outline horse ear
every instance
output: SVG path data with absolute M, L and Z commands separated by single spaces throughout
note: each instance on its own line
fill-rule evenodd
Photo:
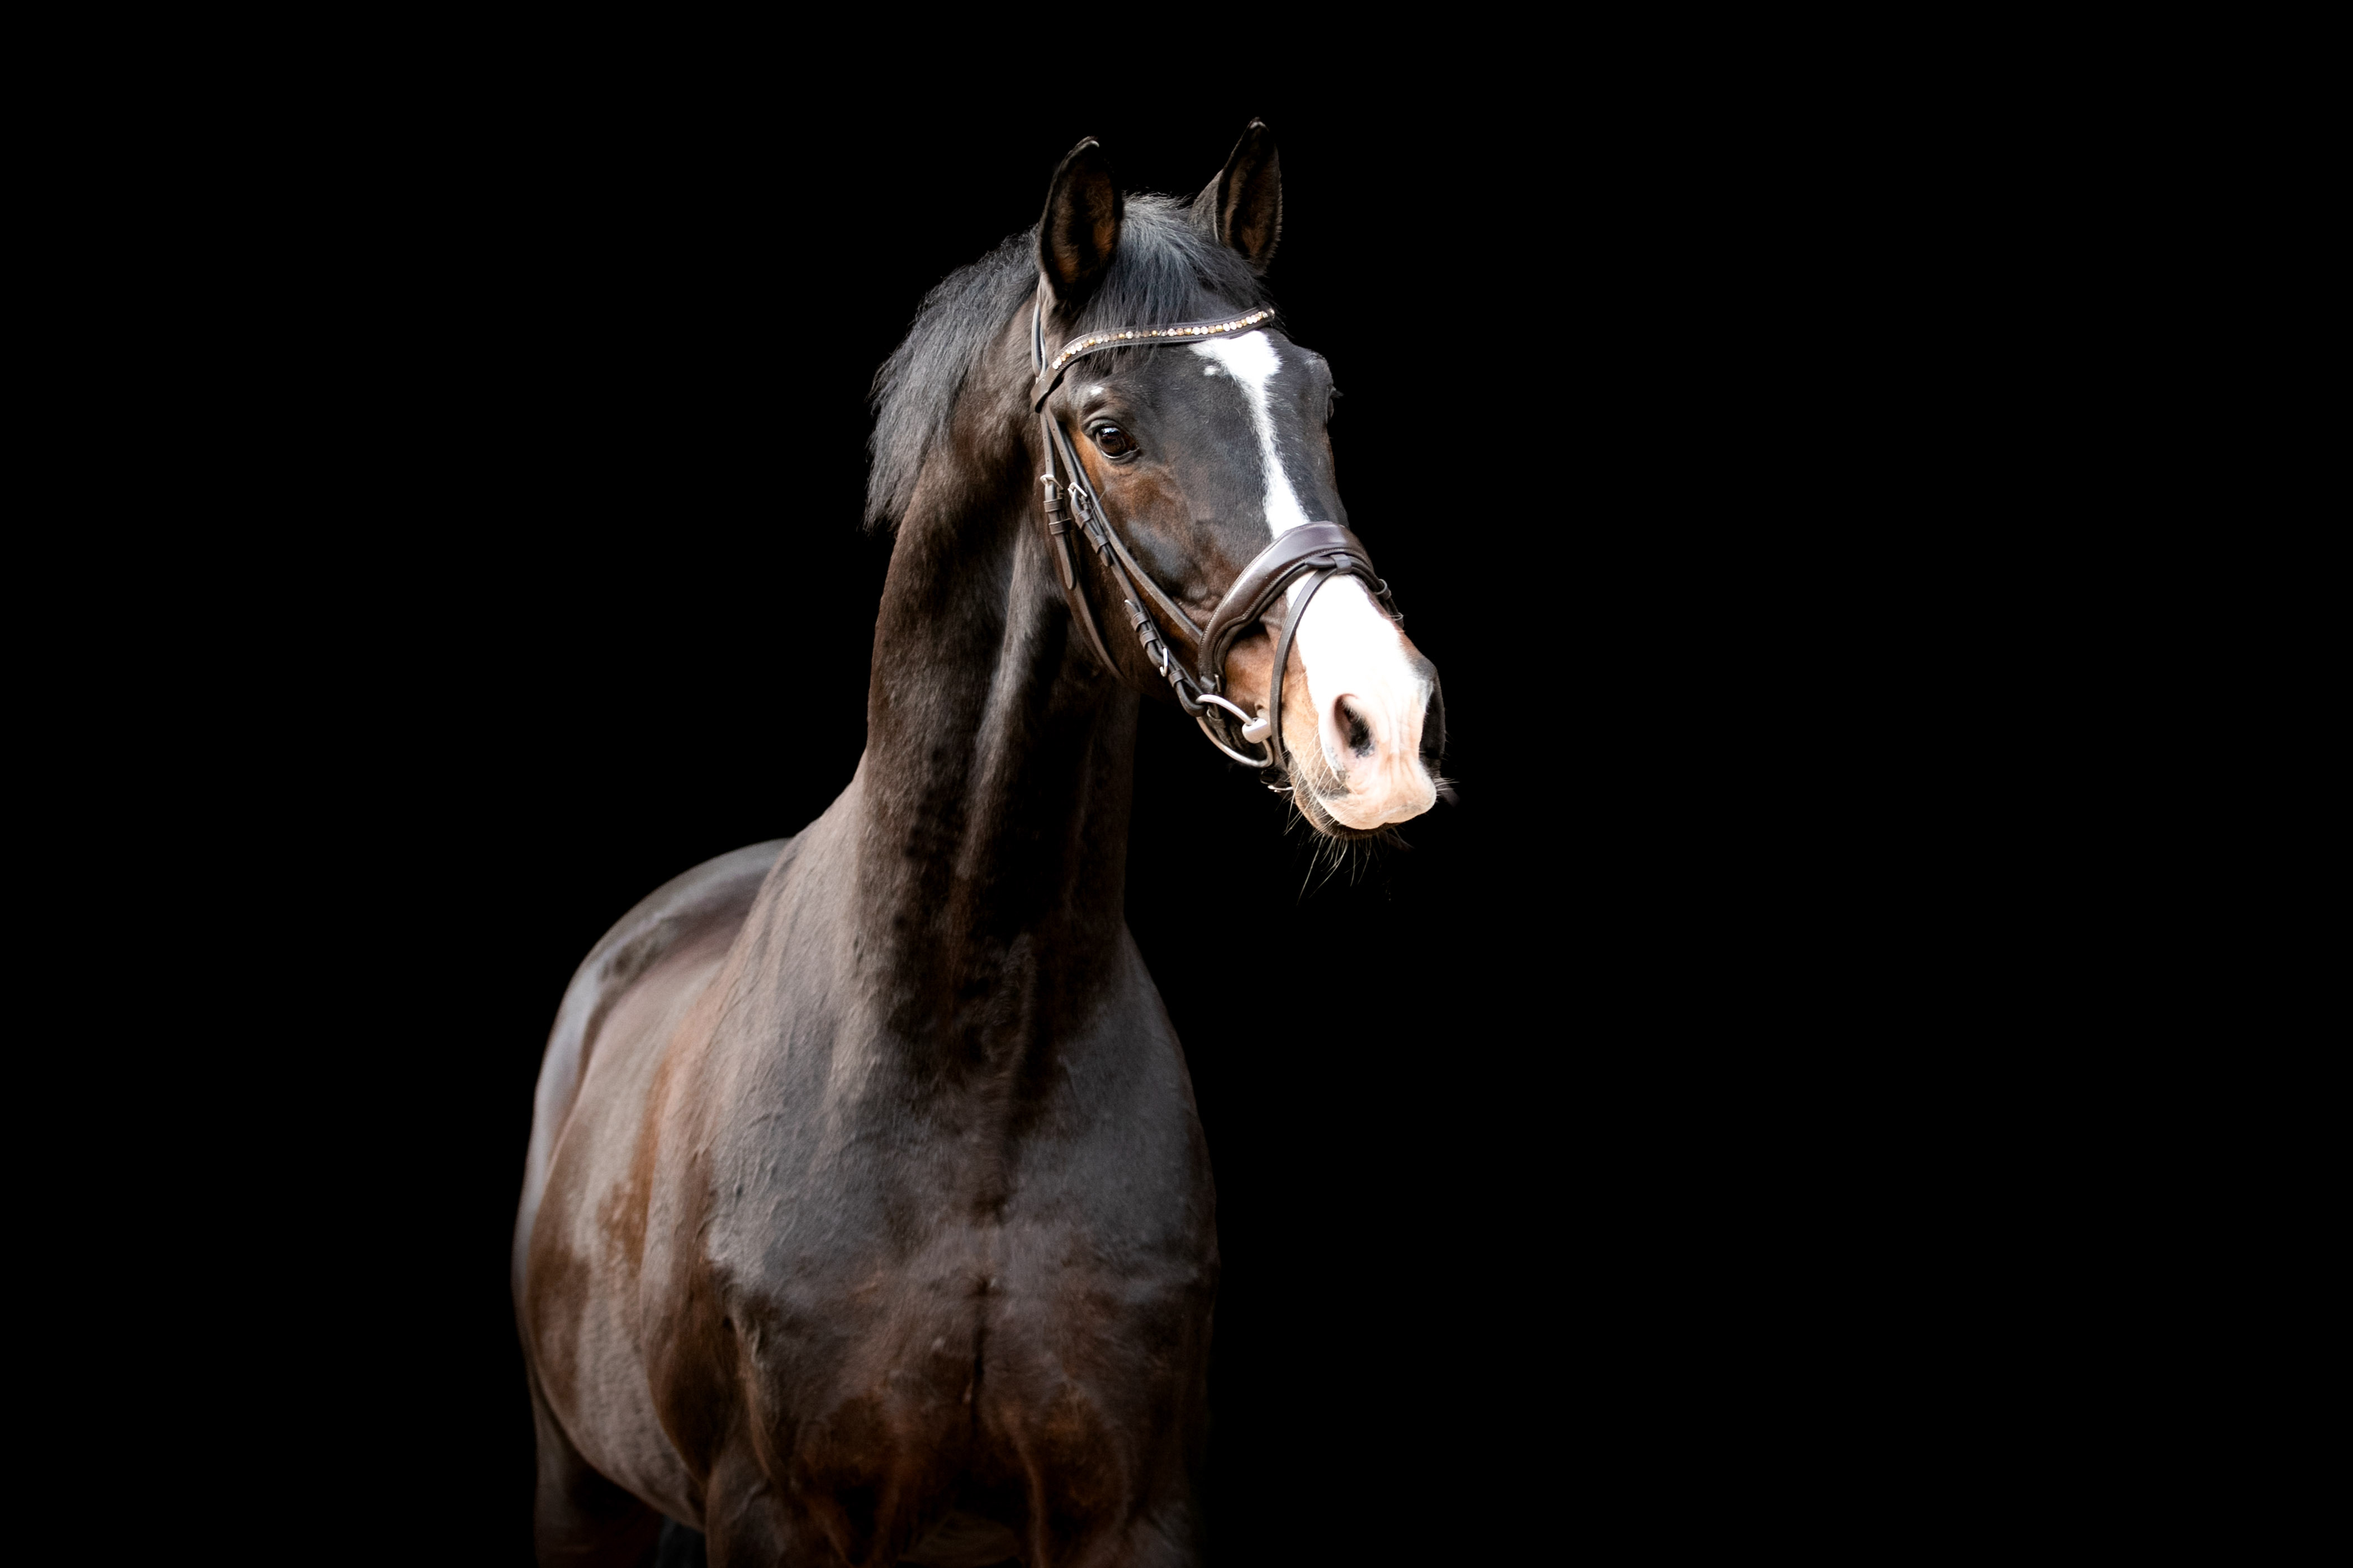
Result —
M 1282 200 L 1279 154 L 1271 132 L 1262 121 L 1254 119 L 1244 132 L 1221 173 L 1196 197 L 1191 211 L 1198 227 L 1242 255 L 1254 272 L 1264 274 L 1281 237 Z
M 1124 214 L 1124 201 L 1113 180 L 1108 159 L 1092 137 L 1082 141 L 1061 162 L 1054 174 L 1039 232 L 1039 268 L 1058 306 L 1073 310 L 1099 279 L 1113 255 Z

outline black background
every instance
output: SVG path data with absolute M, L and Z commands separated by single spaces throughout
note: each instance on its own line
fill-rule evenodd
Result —
M 1848 1001 L 1781 1006 L 1871 939 L 1800 931 L 1826 880 L 1871 880 L 1810 850 L 1798 797 L 1868 792 L 1868 771 L 1776 775 L 1865 683 L 1852 671 L 1810 679 L 1808 602 L 1781 586 L 1828 538 L 1819 521 L 1761 543 L 1718 506 L 1821 435 L 1769 397 L 1731 416 L 1719 405 L 1779 328 L 1715 256 L 1762 239 L 1727 197 L 1698 223 L 1674 210 L 1724 175 L 1716 159 L 1683 163 L 1671 124 L 1599 119 L 1524 89 L 1504 104 L 1398 79 L 1337 94 L 1194 82 L 1019 109 L 953 92 L 853 118 L 762 94 L 459 94 L 375 128 L 341 170 L 340 214 L 282 265 L 323 303 L 320 341 L 291 354 L 319 377 L 320 505 L 359 521 L 359 537 L 265 663 L 313 727 L 274 784 L 288 803 L 340 802 L 284 867 L 304 914 L 302 979 L 360 1024 L 322 1048 L 299 1145 L 330 1219 L 308 1252 L 332 1308 L 295 1333 L 294 1404 L 323 1435 L 295 1492 L 354 1555 L 528 1562 L 532 1436 L 506 1286 L 508 1249 L 540 1047 L 572 968 L 607 926 L 652 887 L 712 854 L 798 830 L 840 791 L 860 752 L 874 615 L 891 541 L 860 532 L 870 379 L 937 279 L 1035 221 L 1053 164 L 1082 134 L 1099 137 L 1129 190 L 1197 191 L 1255 114 L 1280 140 L 1287 209 L 1272 283 L 1293 337 L 1328 355 L 1345 395 L 1334 431 L 1343 493 L 1447 689 L 1456 803 L 1408 827 L 1409 846 L 1335 865 L 1172 710 L 1147 704 L 1139 746 L 1128 916 L 1186 1045 L 1217 1172 L 1225 1274 L 1216 1328 L 1209 1505 L 1219 1561 L 1398 1561 L 1537 1544 L 1581 1518 L 1636 1529 L 1697 1474 L 1721 1497 L 1726 1453 L 1785 1438 L 1804 1357 L 1777 1342 L 1779 1281 L 1805 1255 L 1808 1151 L 1778 1109 L 1840 1088 L 1841 1062 L 1788 1038 L 1846 1028 Z M 1662 1532 L 1708 1527 L 1717 1506 L 1679 1499 Z M 1752 640 L 1760 595 L 1778 605 L 1772 653 Z
M 36 66 L 57 102 L 30 122 L 22 330 L 59 351 L 26 372 L 28 471 L 62 475 L 50 513 L 28 504 L 17 589 L 24 839 L 58 862 L 26 910 L 88 969 L 20 956 L 19 988 L 63 1015 L 25 1047 L 84 1081 L 23 1105 L 28 1370 L 64 1394 L 25 1423 L 47 1465 L 25 1492 L 86 1558 L 171 1540 L 296 1561 L 527 1562 L 531 1441 L 505 1272 L 538 1049 L 571 967 L 617 914 L 684 866 L 806 824 L 850 774 L 886 542 L 859 533 L 868 379 L 939 276 L 1035 220 L 1055 160 L 1092 132 L 1133 188 L 1196 191 L 1255 114 L 1282 142 L 1289 206 L 1272 283 L 1296 332 L 1338 370 L 1340 482 L 1448 692 L 1461 800 L 1408 830 L 1415 848 L 1324 879 L 1271 801 L 1163 710 L 1144 726 L 1130 917 L 1187 1045 L 1219 1176 L 1224 1256 L 1209 1499 L 1219 1562 L 1451 1562 L 1838 1548 L 1874 1562 L 1976 1535 L 2010 1551 L 2059 1505 L 2099 1544 L 2215 1495 L 2206 1458 L 2262 1425 L 2200 1406 L 2197 1387 L 2303 1388 L 2263 1278 L 2261 1215 L 2321 1183 L 2277 1120 L 2278 970 L 2217 968 L 2217 929 L 2265 942 L 2263 898 L 2200 880 L 2213 868 L 2307 864 L 2261 837 L 2279 811 L 2227 608 L 2274 600 L 2232 577 L 2246 500 L 2206 414 L 2257 382 L 2198 362 L 2281 293 L 2262 184 L 2286 108 L 2249 115 L 2211 80 L 2221 35 L 2155 69 L 2147 30 L 1662 16 L 1647 22 L 1318 14 L 1300 35 L 1214 17 L 1098 12 L 967 17 L 977 41 L 907 15 L 779 19 L 765 36 L 667 35 L 633 16 L 543 24 L 143 25 Z M 2248 1300 L 2264 1331 L 2219 1335 L 2199 1287 Z M 2199 767 L 2242 773 L 2261 801 L 2233 812 Z M 2241 300 L 2200 246 L 2265 272 Z M 2142 1472 L 2126 1506 L 2100 1486 L 2102 1462 Z

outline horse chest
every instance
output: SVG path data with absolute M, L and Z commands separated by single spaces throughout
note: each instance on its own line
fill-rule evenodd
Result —
M 1214 1239 L 1189 1193 L 1101 1180 L 1015 1199 L 987 1221 L 936 1220 L 909 1231 L 906 1214 L 869 1194 L 862 1202 L 835 1194 L 831 1221 L 770 1236 L 756 1273 L 733 1272 L 732 1317 L 744 1327 L 757 1407 L 778 1452 L 790 1455 L 812 1487 L 871 1486 L 881 1476 L 945 1486 L 955 1473 L 1026 1466 L 1016 1455 L 1066 1448 L 1074 1463 L 1120 1452 L 1187 1403 L 1204 1363 L 1216 1266 Z

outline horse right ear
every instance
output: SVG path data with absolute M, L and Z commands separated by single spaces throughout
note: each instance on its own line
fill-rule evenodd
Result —
M 1108 159 L 1092 137 L 1082 141 L 1061 162 L 1054 174 L 1039 232 L 1039 271 L 1058 307 L 1067 312 L 1075 310 L 1096 284 L 1113 258 L 1124 214 L 1124 201 L 1113 180 Z

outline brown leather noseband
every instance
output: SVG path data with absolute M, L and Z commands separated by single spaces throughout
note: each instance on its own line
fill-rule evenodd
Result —
M 1050 360 L 1044 352 L 1042 300 L 1033 304 L 1033 408 L 1039 417 L 1045 447 L 1044 512 L 1067 600 L 1104 669 L 1117 675 L 1075 570 L 1068 537 L 1074 521 L 1111 576 L 1142 649 L 1213 745 L 1237 762 L 1258 768 L 1268 788 L 1286 792 L 1279 720 L 1284 668 L 1293 638 L 1314 594 L 1335 575 L 1358 576 L 1392 620 L 1402 620 L 1364 544 L 1347 527 L 1330 521 L 1311 522 L 1282 532 L 1238 574 L 1204 628 L 1158 587 L 1112 528 L 1100 496 L 1093 494 L 1059 423 L 1044 407 L 1070 364 L 1090 354 L 1123 348 L 1166 346 L 1246 333 L 1272 322 L 1274 310 L 1262 308 L 1212 321 L 1092 332 L 1074 339 Z M 1281 626 L 1266 705 L 1252 716 L 1222 695 L 1225 659 L 1236 640 L 1279 611 L 1283 595 L 1303 576 L 1308 584 Z M 1442 707 L 1434 699 L 1431 714 L 1442 747 Z M 1253 758 L 1234 742 L 1261 747 L 1264 755 Z

